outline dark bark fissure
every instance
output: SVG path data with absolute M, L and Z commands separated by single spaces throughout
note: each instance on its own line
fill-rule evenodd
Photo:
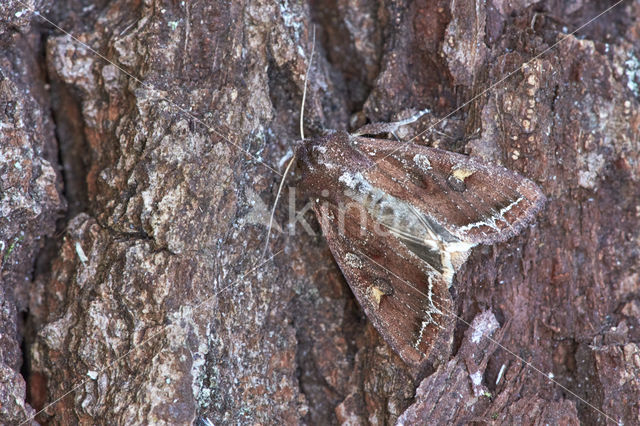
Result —
M 78 104 L 78 98 L 64 85 L 54 80 L 51 85 L 53 103 L 51 112 L 56 130 L 56 135 L 59 142 L 59 164 L 64 183 L 64 190 L 63 194 L 68 203 L 67 218 L 71 218 L 82 212 L 87 212 L 89 208 L 88 193 L 86 185 L 87 165 L 87 155 L 89 150 L 84 137 L 83 121 Z

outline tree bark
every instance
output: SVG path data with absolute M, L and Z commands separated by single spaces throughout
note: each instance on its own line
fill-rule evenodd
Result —
M 640 410 L 640 271 L 640 195 L 638 1 L 620 3 L 575 34 L 569 34 L 610 6 L 599 2 L 469 1 L 191 2 L 59 1 L 28 3 L 11 0 L 1 8 L 2 186 L 1 217 L 3 314 L 2 369 L 2 415 L 9 423 L 29 419 L 52 424 L 254 424 L 417 423 L 576 424 L 637 423 Z M 286 161 L 296 147 L 305 74 L 316 30 L 315 51 L 305 107 L 305 136 L 318 136 L 328 129 L 350 130 L 365 122 L 390 121 L 427 108 L 431 112 L 399 137 L 421 136 L 414 142 L 482 157 L 537 181 L 549 200 L 535 224 L 506 243 L 476 248 L 451 287 L 458 317 L 452 353 L 426 373 L 413 372 L 394 354 L 363 315 L 328 250 L 310 210 L 302 216 L 314 234 L 298 222 L 288 223 L 307 202 L 295 194 L 296 173 L 288 177 L 267 254 L 263 257 L 269 215 Z M 13 196 L 32 201 L 26 209 L 8 201 Z M 52 22 L 43 21 L 28 8 L 35 8 Z M 26 326 L 21 327 L 18 312 L 25 312 Z M 27 376 L 28 399 L 20 374 Z

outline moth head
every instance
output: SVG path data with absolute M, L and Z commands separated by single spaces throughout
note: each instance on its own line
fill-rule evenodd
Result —
M 318 161 L 323 153 L 324 149 L 323 148 L 322 138 L 308 138 L 306 139 L 297 141 L 296 155 L 300 163 L 307 167 L 313 166 L 313 164 L 318 164 Z
M 336 170 L 338 165 L 342 163 L 350 155 L 346 151 L 350 150 L 349 145 L 348 134 L 345 132 L 335 131 L 331 131 L 323 136 L 314 138 L 304 139 L 298 146 L 296 155 L 304 169 L 314 171 L 318 169 L 323 169 L 324 174 Z

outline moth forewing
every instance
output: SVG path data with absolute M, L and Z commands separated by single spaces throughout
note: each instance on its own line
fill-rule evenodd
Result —
M 329 246 L 339 266 L 363 310 L 381 335 L 408 365 L 420 368 L 424 366 L 428 355 L 443 327 L 450 328 L 447 312 L 452 308 L 447 286 L 438 282 L 439 277 L 415 257 L 409 251 L 400 241 L 394 238 L 380 238 L 372 232 L 368 232 L 363 236 L 355 212 L 347 213 L 343 232 L 339 232 L 337 205 L 327 201 L 316 204 L 314 208 Z
M 488 244 L 505 240 L 519 232 L 534 216 L 544 203 L 545 197 L 534 183 L 511 171 L 464 155 L 408 143 L 399 147 L 397 142 L 353 136 L 343 132 L 335 132 L 326 137 L 307 140 L 300 146 L 298 156 L 302 164 L 301 188 L 316 202 L 314 208 L 331 251 L 361 306 L 377 330 L 406 363 L 415 367 L 424 367 L 438 342 L 439 353 L 448 351 L 453 321 L 452 302 L 449 291 L 454 275 L 466 260 L 472 247 L 480 243 Z
M 369 169 L 367 177 L 372 185 L 410 203 L 447 231 L 462 240 L 486 244 L 503 241 L 516 234 L 531 221 L 546 199 L 537 185 L 525 178 L 501 166 L 484 162 L 479 159 L 455 153 L 408 143 L 399 148 L 397 142 L 377 139 L 359 139 L 358 149 L 373 160 L 377 167 Z

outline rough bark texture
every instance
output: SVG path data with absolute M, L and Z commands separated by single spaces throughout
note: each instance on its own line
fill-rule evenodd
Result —
M 640 403 L 640 148 L 639 143 L 640 1 L 625 1 L 576 35 L 565 35 L 611 5 L 607 2 L 514 0 L 273 2 L 269 1 L 55 1 L 8 1 L 0 5 L 0 247 L 1 251 L 0 416 L 5 423 L 18 423 L 45 407 L 35 420 L 52 424 L 189 424 L 207 419 L 216 424 L 421 423 L 572 424 L 639 423 Z M 262 255 L 269 212 L 280 177 L 263 164 L 281 169 L 296 140 L 305 69 L 316 24 L 316 51 L 305 111 L 307 134 L 391 119 L 408 110 L 429 108 L 431 113 L 401 138 L 437 124 L 416 141 L 498 162 L 538 182 L 550 201 L 534 226 L 505 244 L 476 248 L 452 288 L 459 318 L 452 357 L 424 378 L 409 370 L 382 340 L 361 313 L 321 237 L 291 224 L 289 191 L 275 213 L 280 227 L 270 245 L 275 257 L 265 262 Z M 35 8 L 78 40 L 38 18 L 29 8 Z M 318 230 L 309 212 L 304 218 Z
M 28 310 L 36 257 L 43 247 L 44 237 L 53 236 L 56 219 L 65 205 L 61 195 L 62 183 L 57 166 L 58 147 L 54 135 L 54 124 L 49 112 L 50 101 L 47 89 L 39 33 L 30 31 L 31 14 L 18 4 L 3 4 L 0 8 L 0 420 L 4 424 L 15 424 L 36 413 L 26 402 L 26 382 L 20 371 L 23 365 L 22 340 L 25 330 L 22 314 Z M 30 6 L 41 7 L 40 2 L 31 2 Z

